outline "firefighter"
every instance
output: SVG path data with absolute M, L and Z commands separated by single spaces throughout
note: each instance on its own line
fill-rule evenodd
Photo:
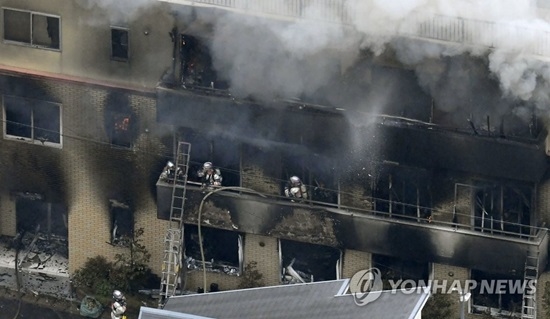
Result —
M 122 292 L 118 290 L 114 290 L 113 293 L 113 302 L 111 306 L 111 319 L 124 319 L 127 317 L 124 314 L 126 310 L 127 305 L 126 303 L 126 299 Z
M 292 176 L 286 184 L 284 190 L 285 196 L 291 198 L 303 199 L 307 199 L 308 198 L 307 189 L 305 185 L 301 182 L 300 178 L 296 176 Z
M 222 187 L 222 176 L 220 171 L 218 168 L 214 168 L 212 162 L 205 162 L 202 168 L 197 172 L 197 176 L 202 179 L 201 180 L 203 188 Z

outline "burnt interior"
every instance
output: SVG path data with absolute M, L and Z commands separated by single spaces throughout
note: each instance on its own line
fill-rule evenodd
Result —
M 119 246 L 128 247 L 130 246 L 133 238 L 134 230 L 134 214 L 129 205 L 123 203 L 115 200 L 110 200 L 109 210 L 111 217 L 111 244 Z
M 209 271 L 220 272 L 232 275 L 240 275 L 242 268 L 242 236 L 237 232 L 230 231 L 201 226 L 201 231 L 203 247 L 206 269 Z M 185 256 L 186 265 L 188 269 L 202 269 L 202 261 L 198 229 L 197 225 L 185 224 L 184 228 Z
M 427 283 L 430 275 L 430 267 L 429 263 L 423 263 L 410 260 L 404 260 L 399 258 L 376 254 L 372 254 L 372 266 L 380 270 L 382 280 L 386 288 L 391 288 L 388 281 L 391 280 L 395 282 L 399 281 L 412 280 L 416 282 L 422 282 Z
M 18 232 L 42 233 L 48 236 L 52 235 L 64 237 L 68 237 L 67 218 L 67 213 L 66 208 L 62 205 L 45 201 L 41 195 L 28 193 L 19 193 L 16 198 L 16 225 Z
M 288 267 L 291 266 L 294 271 L 306 282 L 322 281 L 333 280 L 337 279 L 337 269 L 341 255 L 341 250 L 331 247 L 280 239 L 280 248 L 282 271 L 282 283 L 297 283 L 302 281 L 295 277 Z
M 224 81 L 218 78 L 217 74 L 212 65 L 212 61 L 206 39 L 184 34 L 180 34 L 179 44 L 180 68 L 181 84 L 185 87 L 204 87 L 214 89 L 227 89 L 227 83 Z
M 137 128 L 136 123 L 136 117 L 130 104 L 129 96 L 126 92 L 114 91 L 109 93 L 106 100 L 105 105 L 104 117 L 105 121 L 105 130 L 112 146 L 119 147 L 128 148 L 132 147 L 136 137 L 136 132 Z
M 431 177 L 429 171 L 400 165 L 387 164 L 379 166 L 376 179 L 376 184 L 374 190 L 374 205 L 376 211 L 384 212 L 393 217 L 419 220 L 431 217 L 431 198 L 430 189 Z
M 4 96 L 4 107 L 6 119 L 5 133 L 9 135 L 43 143 L 47 142 L 59 144 L 61 139 L 60 130 L 60 108 L 57 104 L 44 101 L 36 100 L 11 96 Z
M 219 168 L 223 179 L 222 186 L 240 186 L 240 171 L 241 147 L 239 142 L 229 136 L 217 135 L 207 132 L 202 133 L 189 129 L 180 129 L 179 136 L 185 141 L 191 144 L 191 149 L 188 178 L 189 181 L 199 182 L 202 180 L 197 176 L 197 172 L 203 167 L 204 162 L 211 162 L 215 168 Z
M 507 286 L 503 290 L 497 286 L 499 282 L 506 281 L 506 285 L 513 285 L 514 281 L 516 283 L 526 284 L 523 277 L 523 272 L 514 276 L 507 276 L 500 274 L 494 274 L 473 269 L 471 271 L 471 280 L 476 281 L 477 285 L 472 292 L 473 313 L 486 313 L 488 307 L 497 311 L 508 311 L 517 314 L 521 312 L 523 293 L 523 288 L 521 285 L 515 286 L 516 291 L 511 286 Z M 499 290 L 502 293 L 494 293 Z

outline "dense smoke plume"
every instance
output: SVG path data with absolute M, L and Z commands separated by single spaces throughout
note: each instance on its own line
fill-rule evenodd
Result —
M 358 59 L 368 53 L 372 58 L 392 56 L 406 67 L 416 72 L 418 83 L 428 96 L 433 97 L 437 107 L 446 112 L 461 111 L 469 116 L 473 113 L 488 114 L 531 114 L 534 109 L 545 110 L 549 97 L 547 88 L 550 76 L 548 64 L 539 58 L 550 54 L 550 47 L 542 46 L 550 25 L 540 17 L 534 1 L 528 0 L 397 0 L 393 1 L 379 0 L 351 0 L 328 7 L 326 1 L 314 1 L 295 3 L 291 1 L 274 4 L 279 7 L 272 16 L 248 14 L 267 10 L 251 1 L 240 13 L 195 7 L 198 17 L 213 26 L 213 32 L 207 34 L 215 68 L 220 76 L 229 83 L 232 93 L 238 97 L 252 97 L 265 102 L 269 100 L 323 96 L 319 103 L 327 102 L 339 107 L 362 107 L 376 101 L 376 107 L 371 106 L 368 111 L 385 112 L 389 102 L 385 98 L 408 92 L 394 82 L 366 95 L 354 94 L 349 91 L 333 93 L 333 89 L 344 84 L 354 86 L 358 80 L 352 77 L 346 82 L 335 83 L 341 74 L 358 67 Z M 103 0 L 99 1 L 78 0 L 82 6 L 107 8 L 112 20 L 119 14 L 133 14 L 157 1 L 150 0 L 128 1 Z M 284 19 L 284 12 L 294 13 L 296 7 L 305 3 L 310 5 L 301 8 L 300 19 Z M 449 34 L 433 41 L 427 39 L 439 38 L 428 28 L 438 25 L 436 29 Z M 359 81 L 368 78 L 367 84 L 371 85 L 379 79 L 367 73 L 359 76 Z M 453 28 L 464 28 L 453 33 Z

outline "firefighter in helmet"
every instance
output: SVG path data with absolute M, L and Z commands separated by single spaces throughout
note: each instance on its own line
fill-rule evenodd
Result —
M 285 196 L 291 198 L 302 199 L 306 199 L 308 198 L 307 189 L 305 185 L 301 182 L 300 178 L 296 176 L 292 176 L 286 184 L 284 190 Z
M 202 168 L 198 170 L 197 175 L 200 179 L 201 177 L 202 186 L 207 188 L 218 187 L 222 186 L 222 181 L 223 179 L 220 171 L 218 168 L 214 168 L 212 162 L 205 162 Z
M 126 303 L 126 299 L 122 292 L 118 290 L 114 290 L 113 293 L 113 302 L 111 306 L 111 319 L 121 319 L 125 318 L 124 314 L 126 311 L 127 304 Z

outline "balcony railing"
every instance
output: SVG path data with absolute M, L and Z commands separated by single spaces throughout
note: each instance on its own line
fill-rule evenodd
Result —
M 401 21 L 387 21 L 393 27 L 388 30 L 396 30 L 394 34 L 385 34 L 389 36 L 402 36 L 462 44 L 477 47 L 511 50 L 520 47 L 522 52 L 538 56 L 550 56 L 550 31 L 543 28 L 537 28 L 516 23 L 505 23 L 448 16 L 424 12 L 415 12 Z M 295 19 L 300 19 L 349 25 L 353 27 L 355 21 L 362 21 L 354 14 L 360 14 L 359 10 L 354 10 L 349 0 L 161 0 L 159 1 L 191 6 L 202 6 L 223 8 L 232 11 L 253 15 L 271 16 L 276 18 Z

